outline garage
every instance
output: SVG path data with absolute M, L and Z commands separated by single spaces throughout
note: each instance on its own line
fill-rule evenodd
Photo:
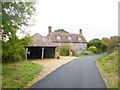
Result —
M 55 58 L 56 54 L 56 47 L 58 47 L 46 38 L 37 33 L 38 34 L 36 34 L 32 36 L 34 43 L 30 45 L 29 44 L 26 48 L 26 58 L 29 59 L 38 59 L 51 58 Z

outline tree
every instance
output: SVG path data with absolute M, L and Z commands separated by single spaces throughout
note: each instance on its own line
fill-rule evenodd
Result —
M 68 56 L 69 55 L 69 51 L 71 48 L 72 47 L 68 44 L 64 44 L 59 47 L 60 49 L 60 55 L 63 56 Z
M 35 6 L 35 2 L 2 2 L 2 25 L 1 23 L 0 27 L 2 27 L 2 52 L 3 50 L 2 57 L 4 62 L 9 61 L 15 61 L 22 60 L 23 57 L 22 54 L 25 50 L 25 47 L 28 43 L 28 41 L 31 41 L 27 38 L 28 36 L 23 39 L 18 39 L 17 35 L 16 34 L 18 30 L 22 30 L 20 31 L 23 32 L 25 31 L 21 28 L 24 26 L 29 26 L 30 24 L 29 25 L 29 21 L 31 18 L 33 14 L 34 16 Z
M 54 31 L 55 32 L 59 32 L 70 33 L 68 32 L 63 29 L 59 29 Z
M 96 38 L 91 40 L 87 43 L 88 48 L 91 46 L 96 46 L 98 54 L 99 53 L 104 52 L 107 48 L 106 44 L 104 43 L 102 43 L 102 41 L 100 39 Z
M 120 39 L 120 37 L 116 36 L 112 36 L 109 40 L 108 47 L 108 53 L 112 53 L 114 50 L 114 49 L 119 47 Z
M 34 6 L 35 8 L 34 4 L 36 3 L 32 2 L 2 2 L 2 26 L 1 24 L 2 30 L 2 36 L 3 40 L 6 40 L 7 37 L 8 39 L 13 37 L 16 36 L 16 32 L 19 30 L 22 30 L 22 28 L 24 25 L 27 26 L 29 25 L 28 22 L 29 19 L 31 19 L 31 17 L 34 13 L 35 9 Z
M 101 40 L 101 41 L 106 43 L 108 46 L 109 40 L 109 38 L 105 37 L 104 36 Z

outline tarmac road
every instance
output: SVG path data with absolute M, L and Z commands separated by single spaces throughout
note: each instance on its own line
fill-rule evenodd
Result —
M 95 64 L 96 58 L 100 55 L 96 55 L 94 56 L 89 56 L 78 58 L 64 65 L 53 72 L 41 80 L 34 84 L 31 88 L 106 88 L 106 86 L 100 74 L 96 65 Z

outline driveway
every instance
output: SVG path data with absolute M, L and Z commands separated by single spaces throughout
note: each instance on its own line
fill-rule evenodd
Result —
M 97 55 L 93 56 L 89 56 L 78 58 L 64 65 L 56 70 L 52 73 L 47 76 L 33 85 L 31 88 L 106 88 L 106 86 L 102 78 L 101 77 L 101 76 L 96 65 L 95 64 L 96 58 L 100 55 Z

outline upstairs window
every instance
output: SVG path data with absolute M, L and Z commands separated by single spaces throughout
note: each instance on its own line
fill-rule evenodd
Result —
M 62 38 L 59 36 L 57 36 L 57 39 L 60 40 Z
M 81 37 L 78 37 L 79 42 L 81 39 Z
M 68 40 L 71 40 L 72 39 L 71 36 L 68 36 Z

